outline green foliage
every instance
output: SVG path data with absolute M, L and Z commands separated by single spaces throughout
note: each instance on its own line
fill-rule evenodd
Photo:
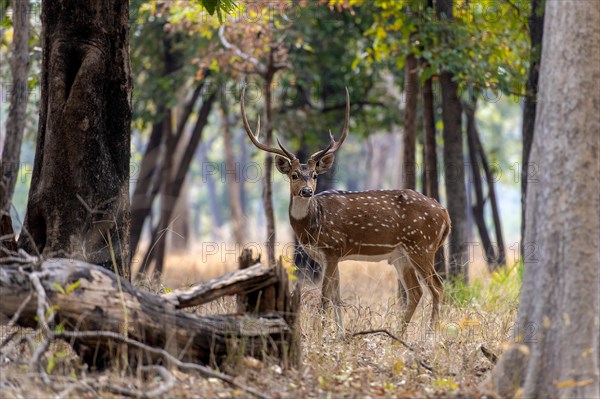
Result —
M 361 58 L 368 62 L 381 62 L 386 59 L 393 59 L 398 70 L 403 69 L 405 56 L 413 54 L 427 62 L 419 69 L 421 81 L 445 71 L 452 72 L 463 88 L 470 87 L 480 91 L 487 89 L 501 90 L 506 93 L 523 93 L 528 65 L 529 40 L 526 27 L 529 10 L 521 3 L 516 5 L 509 2 L 498 2 L 497 3 L 454 1 L 454 20 L 438 16 L 425 0 L 377 0 L 373 3 L 375 11 L 373 24 L 365 34 L 372 41 L 372 45 Z
M 490 279 L 485 281 L 477 279 L 469 283 L 458 280 L 444 282 L 445 294 L 445 300 L 458 309 L 463 309 L 474 305 L 475 306 L 489 312 L 493 312 L 501 310 L 513 310 L 517 308 L 521 289 L 522 281 L 523 265 L 521 261 L 511 267 L 503 267 L 491 273 Z
M 222 23 L 223 17 L 222 13 L 230 13 L 237 8 L 235 0 L 198 0 L 200 4 L 204 6 L 210 15 L 214 15 L 216 12 L 219 19 Z

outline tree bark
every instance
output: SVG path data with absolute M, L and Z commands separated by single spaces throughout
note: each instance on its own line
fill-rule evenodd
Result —
M 26 110 L 29 96 L 28 75 L 30 63 L 29 50 L 29 40 L 30 32 L 29 13 L 30 7 L 27 1 L 14 0 L 12 4 L 13 10 L 13 31 L 11 67 L 12 85 L 10 92 L 10 103 L 6 125 L 6 138 L 2 151 L 2 157 L 0 165 L 1 174 L 0 189 L 0 214 L 9 214 L 18 174 L 20 163 L 20 154 L 26 119 Z
M 416 57 L 411 54 L 406 57 L 405 68 L 405 83 L 404 88 L 405 94 L 404 127 L 402 153 L 403 153 L 402 160 L 402 188 L 411 189 L 416 189 L 416 156 L 415 158 L 416 146 L 417 116 L 418 92 L 418 65 Z
M 241 245 L 245 242 L 245 226 L 246 222 L 242 207 L 241 188 L 241 176 L 240 165 L 236 164 L 236 160 L 233 149 L 232 127 L 233 123 L 230 116 L 227 102 L 222 98 L 221 105 L 223 116 L 223 134 L 226 172 L 225 176 L 228 194 L 230 214 L 231 214 L 231 223 L 235 242 Z
M 530 63 L 526 88 L 526 94 L 523 109 L 522 136 L 523 145 L 522 156 L 521 179 L 521 202 L 522 206 L 521 219 L 521 241 L 520 250 L 521 256 L 524 256 L 525 243 L 526 209 L 526 201 L 527 185 L 530 171 L 529 166 L 529 156 L 533 139 L 535 122 L 540 62 L 542 49 L 542 42 L 544 23 L 544 12 L 546 0 L 531 0 L 531 12 L 529 18 L 529 31 L 531 46 L 529 61 Z
M 30 234 L 20 234 L 19 245 L 30 253 L 38 251 L 47 256 L 60 255 L 93 262 L 111 269 L 116 266 L 120 275 L 129 278 L 130 257 L 129 250 L 129 225 L 130 221 L 129 186 L 131 90 L 129 46 L 128 3 L 116 0 L 92 0 L 83 2 L 72 0 L 58 0 L 42 3 L 42 92 L 36 153 L 24 227 Z
M 506 397 L 512 397 L 515 389 L 521 388 L 520 397 L 570 397 L 591 398 L 600 397 L 599 365 L 600 263 L 599 243 L 600 220 L 597 216 L 600 208 L 598 163 L 600 120 L 598 112 L 600 97 L 597 84 L 600 79 L 600 50 L 597 43 L 600 32 L 600 12 L 595 2 L 574 1 L 565 6 L 563 2 L 548 1 L 546 9 L 536 120 L 530 160 L 539 167 L 539 182 L 530 181 L 527 188 L 526 243 L 534 248 L 525 259 L 524 278 L 518 313 L 516 340 L 530 356 L 518 356 L 522 351 L 517 348 L 506 351 L 492 374 L 491 387 Z M 508 376 L 513 378 L 513 384 L 502 385 Z M 517 376 L 512 370 L 522 371 Z

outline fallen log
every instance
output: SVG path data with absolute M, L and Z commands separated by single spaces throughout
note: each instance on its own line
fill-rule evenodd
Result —
M 163 298 L 137 289 L 105 268 L 79 261 L 66 259 L 49 259 L 38 265 L 1 265 L 0 270 L 0 312 L 10 319 L 20 310 L 16 324 L 27 327 L 38 327 L 38 310 L 39 288 L 43 289 L 50 314 L 54 311 L 53 326 L 61 331 L 89 332 L 100 331 L 114 332 L 153 347 L 163 348 L 175 357 L 184 361 L 208 364 L 219 363 L 229 356 L 241 352 L 258 357 L 268 354 L 273 355 L 293 364 L 297 363 L 297 343 L 293 329 L 275 309 L 259 314 L 238 314 L 198 316 L 177 309 L 179 300 Z M 80 334 L 69 340 L 75 350 L 86 363 L 102 368 L 108 365 L 124 344 L 116 342 L 101 334 Z M 138 360 L 150 364 L 158 360 L 150 354 L 128 346 L 129 362 Z M 299 305 L 299 298 L 290 297 L 286 282 L 288 310 L 290 304 Z M 225 290 L 213 282 L 214 291 L 230 293 L 232 289 Z M 204 290 L 203 298 L 218 297 L 210 290 Z M 245 279 L 241 278 L 237 282 L 246 290 L 250 289 Z M 32 292 L 34 296 L 26 305 L 22 306 Z M 249 275 L 260 275 L 258 268 Z M 229 281 L 236 280 L 236 276 L 228 276 Z M 34 280 L 41 284 L 37 288 L 33 285 Z

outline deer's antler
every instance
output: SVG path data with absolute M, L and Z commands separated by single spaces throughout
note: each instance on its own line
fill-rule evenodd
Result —
M 346 108 L 344 125 L 341 131 L 341 135 L 339 140 L 335 141 L 330 129 L 329 133 L 330 137 L 330 142 L 325 149 L 319 151 L 314 154 L 309 158 L 317 162 L 326 155 L 331 153 L 335 153 L 341 146 L 347 136 L 349 129 L 350 107 L 350 103 L 349 92 L 346 86 Z
M 295 155 L 285 148 L 282 144 L 278 138 L 276 140 L 280 148 L 280 149 L 268 146 L 259 142 L 258 138 L 260 131 L 260 116 L 258 117 L 257 124 L 257 131 L 255 135 L 251 129 L 246 115 L 245 106 L 245 96 L 246 86 L 244 86 L 241 97 L 241 113 L 243 122 L 246 132 L 254 145 L 260 149 L 264 151 L 276 154 L 285 157 L 291 161 L 296 159 Z

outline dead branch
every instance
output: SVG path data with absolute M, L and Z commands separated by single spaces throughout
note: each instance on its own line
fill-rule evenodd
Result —
M 399 338 L 390 332 L 386 329 L 375 329 L 371 330 L 360 331 L 353 333 L 353 337 L 364 335 L 383 333 L 389 336 L 389 337 L 403 345 L 403 346 L 416 355 L 417 354 L 416 350 L 409 345 L 404 341 Z M 417 363 L 422 367 L 433 373 L 434 373 L 433 368 L 417 357 Z
M 227 295 L 246 294 L 246 293 L 259 290 L 276 283 L 277 279 L 274 268 L 266 268 L 259 264 L 240 271 L 229 273 L 219 278 L 215 279 L 203 284 L 196 285 L 186 289 L 176 290 L 161 296 L 174 304 L 175 308 L 179 309 L 189 307 L 200 305 L 211 301 L 217 298 Z

